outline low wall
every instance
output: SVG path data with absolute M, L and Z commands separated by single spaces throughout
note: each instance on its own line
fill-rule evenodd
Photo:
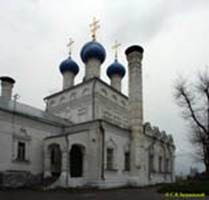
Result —
M 23 171 L 3 171 L 5 172 L 0 172 L 0 187 L 13 188 L 26 187 L 35 186 L 33 185 L 38 185 L 42 184 L 42 174 L 36 174 L 36 175 L 29 173 L 31 172 Z

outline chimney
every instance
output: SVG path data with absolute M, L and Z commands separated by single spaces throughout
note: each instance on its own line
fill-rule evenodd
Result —
M 5 76 L 1 77 L 0 76 L 1 84 L 1 94 L 2 98 L 6 99 L 7 100 L 11 100 L 12 96 L 12 91 L 15 81 L 13 78 Z

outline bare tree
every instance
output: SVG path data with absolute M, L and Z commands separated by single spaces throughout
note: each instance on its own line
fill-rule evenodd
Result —
M 181 108 L 184 119 L 189 122 L 191 129 L 191 141 L 197 148 L 197 152 L 196 156 L 203 161 L 205 166 L 206 174 L 209 175 L 209 73 L 206 67 L 204 71 L 199 73 L 195 82 L 188 81 L 184 78 L 180 77 L 176 82 L 175 89 L 175 98 L 177 105 Z

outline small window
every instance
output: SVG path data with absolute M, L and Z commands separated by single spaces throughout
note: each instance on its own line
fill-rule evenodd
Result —
M 130 152 L 125 152 L 125 156 L 124 163 L 125 161 L 124 165 L 125 167 L 124 166 L 125 170 L 125 171 L 129 171 L 130 169 Z
M 169 172 L 169 160 L 168 157 L 165 161 L 165 172 Z
M 56 101 L 52 100 L 50 101 L 49 102 L 49 103 L 51 106 L 55 104 L 55 102 Z
M 123 107 L 124 106 L 125 108 L 126 104 L 125 101 L 123 99 L 121 102 Z
M 71 101 L 72 100 L 76 99 L 76 94 L 77 93 L 73 92 L 70 97 Z
M 159 160 L 159 172 L 162 172 L 162 157 L 160 155 Z
M 116 101 L 117 101 L 117 99 L 116 95 L 112 95 L 113 100 Z
M 102 88 L 101 90 L 103 95 L 106 97 L 107 97 L 107 91 L 106 90 Z
M 25 157 L 26 151 L 25 153 L 26 146 L 25 148 L 25 143 L 23 142 L 18 142 L 17 158 L 17 160 L 21 161 L 25 161 L 26 160 Z
M 61 102 L 65 101 L 66 98 L 63 96 L 61 96 L 60 101 Z
M 107 168 L 108 170 L 112 170 L 113 168 L 113 154 L 114 152 L 112 148 L 107 148 Z
M 154 155 L 152 153 L 149 157 L 149 166 L 150 164 L 149 168 L 150 166 L 150 171 L 153 172 L 154 172 Z
M 89 94 L 89 90 L 90 89 L 86 88 L 82 91 L 82 95 L 84 96 Z

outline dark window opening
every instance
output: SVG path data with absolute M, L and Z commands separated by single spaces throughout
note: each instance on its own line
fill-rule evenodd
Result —
M 149 161 L 150 171 L 153 172 L 154 172 L 154 155 L 152 153 L 149 157 Z
M 71 150 L 70 153 L 70 171 L 71 177 L 82 177 L 83 175 L 83 155 L 81 147 L 77 145 L 73 145 Z
M 25 150 L 26 146 L 24 142 L 18 142 L 17 158 L 17 160 L 21 161 L 25 161 L 26 160 L 25 155 L 26 151 L 25 153 L 26 149 Z
M 107 168 L 108 170 L 112 170 L 113 168 L 113 154 L 114 152 L 112 148 L 107 148 Z
M 165 172 L 169 172 L 169 159 L 167 158 L 165 162 Z
M 55 148 L 52 148 L 51 153 L 51 163 L 52 165 L 56 163 L 56 155 Z
M 129 152 L 125 152 L 125 164 L 124 162 L 125 166 L 125 170 L 128 171 L 130 170 L 130 153 Z
M 162 172 L 162 157 L 160 155 L 159 160 L 159 172 Z

